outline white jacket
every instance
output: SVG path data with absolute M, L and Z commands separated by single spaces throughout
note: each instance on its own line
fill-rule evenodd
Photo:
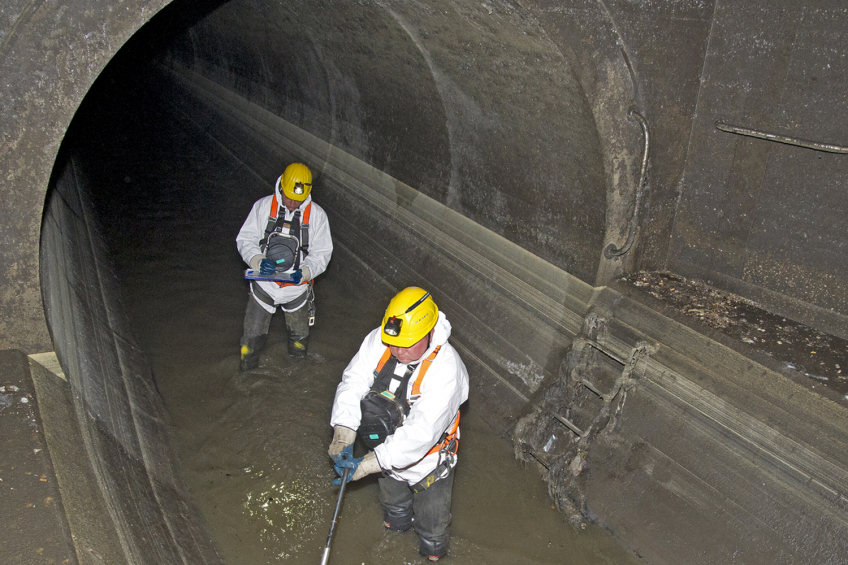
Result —
M 306 266 L 313 279 L 325 271 L 331 257 L 333 246 L 328 219 L 325 211 L 317 203 L 313 202 L 310 194 L 299 207 L 302 221 L 307 205 L 311 204 L 309 224 L 308 256 L 301 261 L 301 267 Z M 253 268 L 257 267 L 251 262 L 256 256 L 265 257 L 258 244 L 264 236 L 270 214 L 274 195 L 268 195 L 255 202 L 236 238 L 238 250 L 245 263 Z M 285 304 L 300 296 L 306 289 L 307 280 L 298 285 L 280 286 L 270 281 L 256 281 L 265 292 L 274 299 L 275 304 Z M 291 220 L 296 212 L 290 212 L 285 206 L 278 188 L 275 188 L 280 216 L 287 220 Z M 262 302 L 257 301 L 267 311 L 273 313 L 275 309 Z
M 451 331 L 451 327 L 444 314 L 440 312 L 430 347 L 420 359 L 425 359 L 437 346 L 441 348 L 426 373 L 420 387 L 420 396 L 413 403 L 409 414 L 396 432 L 374 450 L 381 468 L 390 476 L 414 485 L 433 472 L 439 461 L 439 453 L 426 454 L 452 426 L 462 403 L 468 398 L 469 378 L 466 367 L 456 351 L 448 341 Z M 354 430 L 359 428 L 361 418 L 360 401 L 370 389 L 375 377 L 374 372 L 387 347 L 382 343 L 380 328 L 376 328 L 366 337 L 357 353 L 344 371 L 341 383 L 337 387 L 331 418 L 331 426 L 341 425 Z M 407 398 L 411 398 L 411 390 L 421 368 L 420 363 L 407 384 Z M 404 375 L 407 365 L 398 363 L 395 374 Z

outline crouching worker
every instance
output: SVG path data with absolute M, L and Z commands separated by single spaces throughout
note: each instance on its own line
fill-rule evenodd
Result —
M 409 287 L 397 294 L 389 304 L 380 327 L 370 332 L 345 370 L 336 392 L 331 418 L 334 434 L 328 453 L 335 463 L 335 469 L 342 477 L 345 468 L 350 469 L 349 480 L 358 480 L 372 473 L 383 473 L 378 481 L 385 528 L 403 532 L 413 527 L 420 537 L 419 552 L 434 562 L 446 554 L 449 543 L 451 495 L 459 436 L 459 407 L 468 398 L 469 380 L 467 370 L 458 353 L 449 342 L 451 327 L 444 314 L 439 311 L 430 294 L 421 288 Z M 370 451 L 363 457 L 353 457 L 353 445 L 357 432 Z
M 312 292 L 312 280 L 325 271 L 331 257 L 333 247 L 327 214 L 311 197 L 312 175 L 308 167 L 300 163 L 293 163 L 288 166 L 276 182 L 273 194 L 262 198 L 254 204 L 236 239 L 238 250 L 245 263 L 263 275 L 277 275 L 290 281 L 252 280 L 244 321 L 244 331 L 241 343 L 240 371 L 250 370 L 258 366 L 260 351 L 267 340 L 271 319 L 278 307 L 284 311 L 288 341 L 288 352 L 292 357 L 301 358 L 307 355 L 309 328 L 314 320 L 314 296 Z

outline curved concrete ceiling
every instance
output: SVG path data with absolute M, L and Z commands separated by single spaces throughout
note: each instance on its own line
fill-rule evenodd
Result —
M 162 57 L 222 81 L 255 102 L 367 162 L 591 284 L 617 271 L 600 256 L 604 243 L 624 241 L 641 150 L 639 127 L 625 116 L 635 90 L 614 34 L 604 30 L 592 51 L 604 59 L 604 74 L 588 82 L 572 50 L 549 35 L 536 10 L 514 4 L 392 4 L 387 2 L 284 4 L 237 0 L 196 8 L 175 2 L 142 28 L 160 4 L 121 2 L 95 8 L 74 4 L 53 11 L 48 5 L 22 9 L 4 40 L 4 71 L 8 78 L 4 118 L 7 141 L 3 157 L 13 196 L 4 211 L 11 219 L 4 224 L 7 298 L 2 316 L 6 343 L 31 351 L 49 349 L 38 293 L 37 260 L 38 222 L 50 169 L 70 119 L 107 62 L 134 31 L 138 31 L 109 68 L 131 72 L 136 61 Z M 594 8 L 589 15 L 603 31 L 608 15 Z
M 352 153 L 591 284 L 604 284 L 626 270 L 661 269 L 704 280 L 834 334 L 846 336 L 847 291 L 839 273 L 845 265 L 845 235 L 830 228 L 847 206 L 841 184 L 844 156 L 806 147 L 839 147 L 844 124 L 844 6 L 836 1 L 776 9 L 767 2 L 747 5 L 676 1 L 640 5 L 582 0 L 562 2 L 284 3 L 233 0 L 197 6 L 176 1 L 144 27 L 166 2 L 50 3 L 7 2 L 0 49 L 4 179 L 1 336 L 6 344 L 30 351 L 50 349 L 38 288 L 37 245 L 43 199 L 56 152 L 75 110 L 106 64 L 133 33 L 139 39 L 131 50 L 152 55 L 166 46 L 175 59 L 241 90 L 253 101 Z M 651 136 L 647 186 L 640 216 L 633 222 L 643 145 L 642 132 L 630 109 L 645 117 Z M 608 261 L 598 251 L 610 245 L 620 248 L 637 225 L 636 240 L 629 254 Z M 740 126 L 763 134 L 759 139 L 734 135 Z M 802 139 L 815 143 L 793 147 L 780 139 Z M 738 127 L 717 130 L 716 122 Z
M 405 210 L 421 194 L 436 202 L 450 219 L 469 228 L 479 225 L 507 241 L 513 250 L 569 275 L 584 296 L 623 273 L 641 269 L 663 269 L 702 279 L 838 335 L 848 335 L 848 295 L 842 273 L 848 265 L 848 237 L 838 227 L 847 210 L 844 154 L 784 142 L 789 138 L 838 145 L 848 124 L 847 10 L 838 0 L 776 6 L 766 0 L 741 3 L 671 1 L 638 3 L 591 0 L 498 2 L 473 0 L 410 2 L 289 2 L 235 0 L 196 7 L 183 2 L 139 1 L 28 3 L 21 0 L 4 4 L 0 39 L 2 167 L 5 183 L 1 205 L 0 343 L 29 353 L 52 349 L 39 280 L 39 248 L 45 199 L 59 148 L 82 101 L 100 76 L 107 96 L 132 87 L 133 72 L 150 64 L 205 81 L 253 107 L 244 115 L 277 117 L 316 137 L 328 155 L 336 147 L 400 185 L 394 195 Z M 552 340 L 535 344 L 542 369 L 524 382 L 529 393 L 562 362 L 562 334 L 576 334 L 587 312 L 574 310 L 572 320 L 553 320 Z M 635 221 L 645 145 L 648 130 L 651 138 L 643 210 Z M 739 136 L 714 127 L 717 121 L 761 131 L 761 138 Z M 565 302 L 552 294 L 531 307 L 549 314 Z M 606 258 L 603 252 L 610 245 L 629 249 L 626 255 Z M 624 333 L 653 314 L 640 312 Z

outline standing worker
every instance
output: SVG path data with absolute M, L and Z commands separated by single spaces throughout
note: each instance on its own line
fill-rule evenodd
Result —
M 328 219 L 324 210 L 311 199 L 312 173 L 308 167 L 300 163 L 291 163 L 277 180 L 273 194 L 262 198 L 255 202 L 236 239 L 239 253 L 249 266 L 264 275 L 284 274 L 291 282 L 252 280 L 244 321 L 244 333 L 241 341 L 240 372 L 258 367 L 259 353 L 267 339 L 271 319 L 278 306 L 284 311 L 287 332 L 289 356 L 302 359 L 307 355 L 309 328 L 314 321 L 314 295 L 312 291 L 312 280 L 324 272 L 330 260 L 333 248 Z
M 370 332 L 345 370 L 336 392 L 331 418 L 334 434 L 328 452 L 340 477 L 346 467 L 351 470 L 350 480 L 357 480 L 373 473 L 383 472 L 379 481 L 380 501 L 384 514 L 384 525 L 387 529 L 404 532 L 413 527 L 419 536 L 419 553 L 435 562 L 447 553 L 449 541 L 451 495 L 459 434 L 460 405 L 468 398 L 469 378 L 465 365 L 448 339 L 451 333 L 451 326 L 428 292 L 418 287 L 408 287 L 397 294 L 388 305 L 381 326 Z M 370 452 L 360 459 L 353 456 L 353 444 L 357 431 Z

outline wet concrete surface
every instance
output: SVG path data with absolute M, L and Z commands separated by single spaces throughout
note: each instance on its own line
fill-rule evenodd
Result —
M 164 400 L 184 479 L 225 563 L 316 563 L 323 549 L 338 490 L 330 484 L 335 475 L 325 451 L 331 438 L 329 415 L 334 391 L 344 368 L 366 333 L 378 323 L 393 290 L 356 258 L 356 251 L 338 245 L 328 271 L 316 280 L 317 322 L 311 334 L 309 358 L 296 362 L 286 355 L 283 316 L 276 315 L 258 370 L 238 373 L 238 344 L 248 290 L 233 240 L 253 201 L 270 192 L 273 179 L 255 179 L 183 117 L 142 96 L 129 105 L 111 104 L 114 100 L 96 100 L 97 120 L 79 126 L 75 139 L 95 188 L 107 242 L 112 249 L 130 318 L 151 363 L 157 387 Z M 638 561 L 607 532 L 593 525 L 574 528 L 564 515 L 556 511 L 538 474 L 515 460 L 510 442 L 494 433 L 476 410 L 473 396 L 464 407 L 460 459 L 454 489 L 451 562 L 472 564 L 525 563 L 625 563 Z M 384 533 L 374 478 L 352 485 L 346 494 L 330 561 L 338 563 L 418 563 L 416 535 Z M 320 204 L 320 182 L 312 194 Z
M 28 358 L 18 350 L 0 351 L 0 467 L 0 561 L 7 565 L 42 564 L 76 564 L 77 560 L 66 519 L 51 455 L 48 450 L 33 381 L 30 375 Z
M 622 280 L 626 285 L 657 300 L 665 307 L 664 312 L 689 321 L 697 326 L 709 328 L 726 337 L 725 343 L 732 342 L 736 349 L 765 362 L 786 376 L 823 395 L 838 400 L 843 406 L 848 398 L 848 341 L 791 319 L 768 311 L 755 302 L 697 281 L 666 272 L 639 272 Z

